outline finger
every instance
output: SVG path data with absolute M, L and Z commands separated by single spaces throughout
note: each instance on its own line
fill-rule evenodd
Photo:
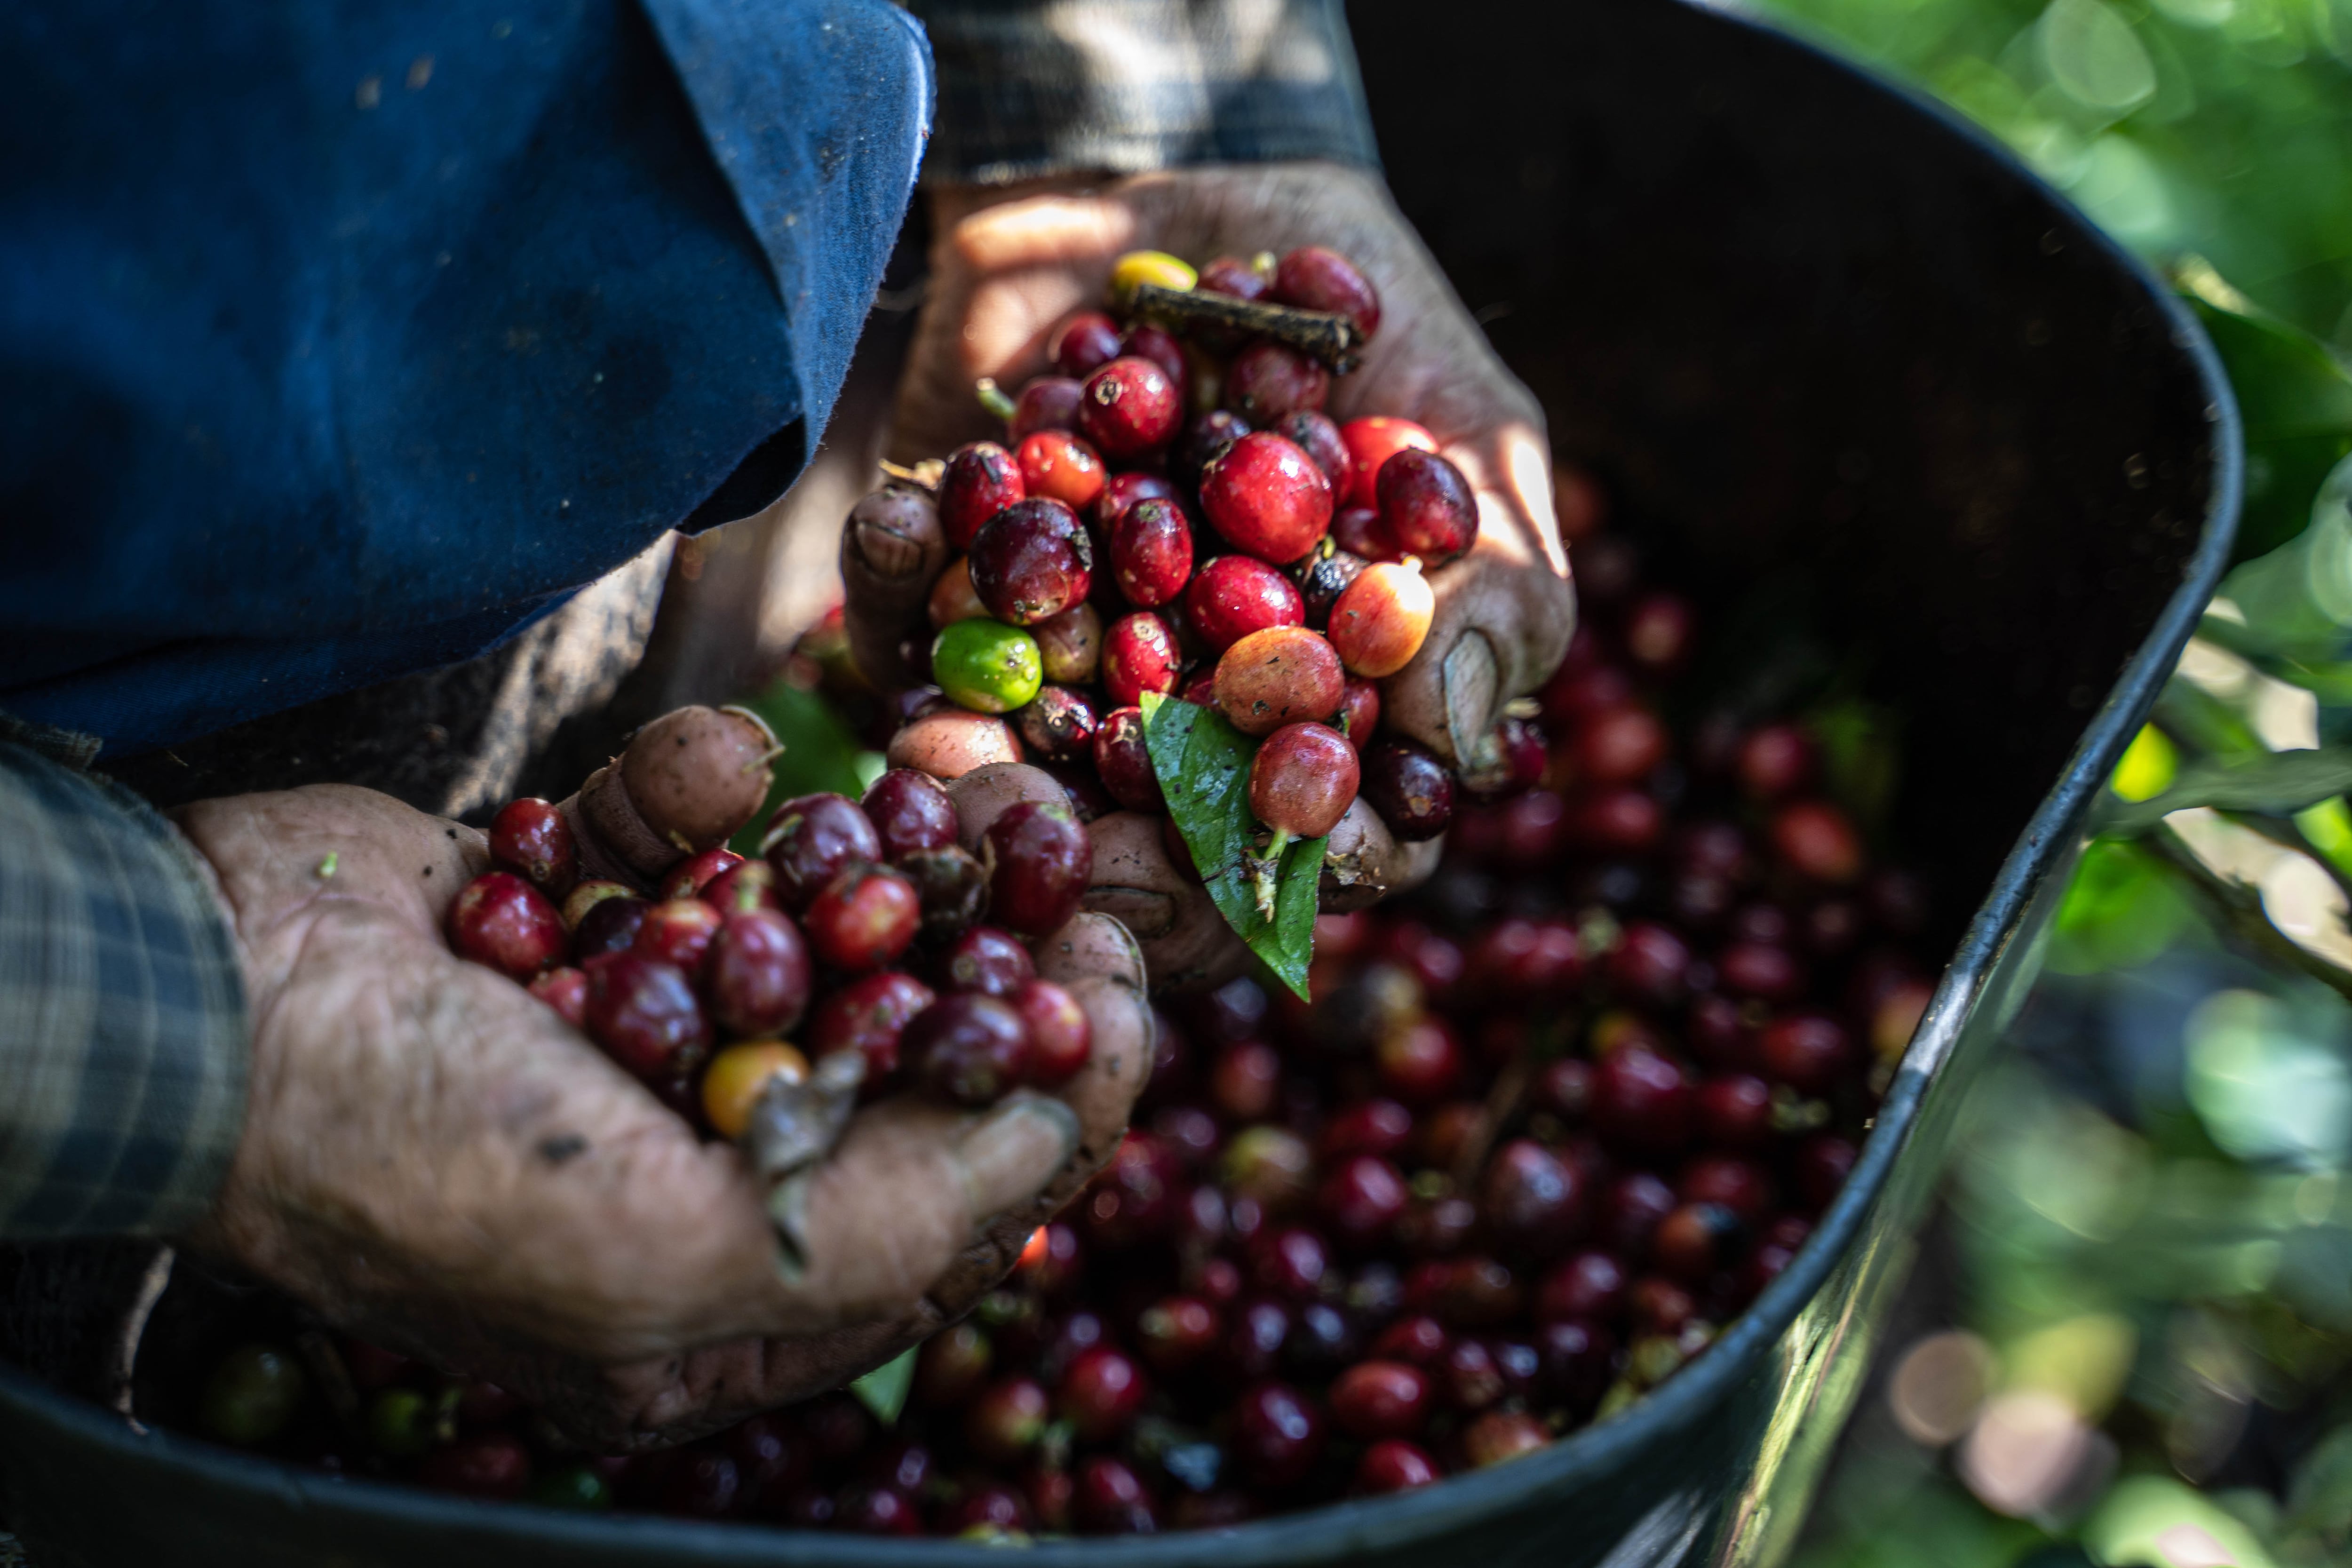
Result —
M 1094 850 L 1094 870 L 1083 907 L 1118 919 L 1139 942 L 1153 989 L 1163 993 L 1195 989 L 1228 979 L 1246 963 L 1247 952 L 1200 881 L 1171 863 L 1162 838 L 1162 819 L 1153 814 L 1121 812 L 1103 816 L 1087 826 Z
M 891 768 L 911 768 L 944 782 L 953 782 L 976 770 L 994 764 L 1017 763 L 1025 753 L 1011 724 L 1002 718 L 942 705 L 908 721 L 889 739 L 885 759 Z
M 1565 653 L 1575 622 L 1575 602 L 1569 581 L 1508 535 L 1483 536 L 1472 552 L 1433 574 L 1435 610 L 1428 637 L 1411 664 L 1381 684 L 1382 722 L 1430 748 L 1451 765 L 1462 767 L 1491 735 L 1507 700 L 1538 689 Z
M 979 854 L 985 833 L 1004 812 L 1021 802 L 1067 805 L 1068 795 L 1057 780 L 1040 769 L 1013 763 L 991 763 L 964 773 L 948 784 L 949 795 L 957 810 L 961 847 L 971 853 Z
M 1329 834 L 1318 894 L 1318 910 L 1325 913 L 1343 913 L 1361 909 L 1418 884 L 1433 871 L 1443 851 L 1442 838 L 1410 844 L 1397 840 L 1371 805 L 1359 795 Z
M 922 672 L 908 656 L 908 643 L 926 641 L 926 597 L 948 558 L 947 543 L 930 494 L 911 483 L 894 481 L 861 499 L 852 509 L 844 527 L 839 557 L 845 593 L 844 622 L 853 656 L 866 677 L 884 691 L 921 683 Z
M 621 757 L 595 772 L 560 808 L 573 829 L 584 875 L 646 886 L 687 856 L 722 845 L 756 816 L 768 793 L 777 739 L 762 720 L 744 708 L 691 705 L 665 713 L 633 734 Z

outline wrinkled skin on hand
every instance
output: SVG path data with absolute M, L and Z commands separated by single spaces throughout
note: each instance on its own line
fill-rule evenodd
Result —
M 1427 642 L 1411 665 L 1382 682 L 1383 726 L 1412 736 L 1451 762 L 1472 756 L 1510 698 L 1535 690 L 1559 663 L 1573 631 L 1575 605 L 1553 509 L 1549 447 L 1540 407 L 1503 365 L 1376 178 L 1358 169 L 1326 164 L 1268 164 L 1197 169 L 1093 183 L 1063 179 L 1005 188 L 934 192 L 933 276 L 897 412 L 893 457 L 908 464 L 1003 432 L 975 402 L 973 382 L 986 374 L 1012 392 L 1046 368 L 1045 342 L 1070 311 L 1100 304 L 1114 258 L 1131 248 L 1160 248 L 1196 261 L 1320 243 L 1351 257 L 1379 289 L 1383 320 L 1357 372 L 1334 381 L 1328 411 L 1336 420 L 1385 413 L 1426 426 L 1477 492 L 1482 523 L 1475 550 L 1431 574 L 1437 609 Z M 1213 981 L 1235 971 L 1240 948 L 1197 885 L 1168 864 L 1157 835 L 1109 816 L 1096 823 L 1097 885 L 1087 907 L 1118 914 L 1141 941 L 1156 987 Z M 923 595 L 947 556 L 934 521 L 871 514 L 851 518 L 842 550 L 852 640 L 869 673 L 887 683 L 912 679 L 897 649 L 924 634 Z M 1345 888 L 1326 884 L 1331 908 L 1359 907 L 1425 877 L 1438 858 L 1435 845 L 1397 845 L 1369 808 L 1343 823 L 1351 857 Z
M 521 1393 L 577 1439 L 608 1452 L 677 1441 L 837 1384 L 897 1353 L 962 1311 L 1010 1268 L 1024 1240 L 1114 1149 L 1151 1063 L 1150 1019 L 1138 946 L 1115 921 L 1084 913 L 1039 946 L 1039 971 L 1070 987 L 1090 1016 L 1097 1047 L 1089 1067 L 1050 1097 L 1027 1093 L 977 1113 L 898 1095 L 864 1108 L 792 1208 L 805 1273 L 787 1277 L 762 1193 L 732 1145 L 709 1143 L 518 984 L 450 953 L 441 934 L 449 902 L 488 864 L 480 835 L 365 790 L 326 786 L 198 803 L 181 826 L 212 867 L 242 955 L 255 1034 L 247 1126 L 215 1209 L 188 1244 L 231 1259 L 365 1337 Z M 982 832 L 994 812 L 962 790 L 967 832 Z

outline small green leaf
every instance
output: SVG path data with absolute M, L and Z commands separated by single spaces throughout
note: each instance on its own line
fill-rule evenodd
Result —
M 2125 836 L 2147 831 L 2173 811 L 2200 806 L 2273 816 L 2288 816 L 2352 790 L 2352 747 L 2280 752 L 2233 763 L 2213 758 L 2201 759 L 2184 767 L 2169 787 L 2147 801 L 2120 805 L 2101 826 L 2102 832 Z
M 853 1381 L 849 1388 L 885 1426 L 894 1423 L 906 1403 L 910 1390 L 918 1351 L 914 1347 Z
M 1248 946 L 1303 1000 L 1308 997 L 1306 984 L 1327 838 L 1293 842 L 1284 848 L 1275 873 L 1275 910 L 1270 921 L 1260 910 L 1252 882 L 1260 829 L 1248 805 L 1247 784 L 1255 744 L 1211 709 L 1150 693 L 1143 699 L 1147 747 L 1171 813 L 1214 903 Z

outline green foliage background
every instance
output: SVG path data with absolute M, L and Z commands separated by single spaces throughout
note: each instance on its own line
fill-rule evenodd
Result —
M 1922 1329 L 1958 1329 L 1987 1352 L 1986 1395 L 2052 1394 L 2093 1435 L 2070 1488 L 2022 1507 L 1971 1467 L 1972 1430 L 1946 1445 L 1905 1432 L 1884 1404 L 1864 1410 L 1802 1551 L 1806 1568 L 2240 1563 L 2247 1567 L 2352 1563 L 2352 960 L 2341 914 L 2352 833 L 2341 797 L 2303 809 L 2297 800 L 2197 815 L 2195 846 L 2168 826 L 2103 837 L 2086 855 L 2060 919 L 2047 978 L 2020 1023 L 2014 1052 L 1979 1100 L 1949 1192 L 1947 1279 Z M 2247 419 L 2249 500 L 2237 568 L 2116 786 L 2123 800 L 2150 797 L 2199 763 L 2264 769 L 2271 752 L 2340 743 L 2352 725 L 2352 388 L 2341 358 L 2352 346 L 2352 0 L 1768 0 L 1763 14 L 1794 31 L 1927 89 L 1986 126 L 2113 235 L 2168 270 L 2216 341 Z M 2294 912 L 2289 884 L 2335 889 L 2335 901 Z

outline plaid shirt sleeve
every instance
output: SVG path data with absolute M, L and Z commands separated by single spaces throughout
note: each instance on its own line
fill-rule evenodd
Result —
M 192 849 L 152 808 L 119 787 L 52 759 L 83 762 L 65 737 L 0 721 L 0 1238 L 173 1232 L 200 1217 L 210 1205 L 236 1146 L 245 1114 L 248 1039 L 241 977 L 233 941 Z
M 1340 0 L 903 0 L 929 33 L 937 67 L 938 108 L 924 171 L 926 183 L 998 183 L 1079 169 L 1134 173 L 1193 163 L 1318 159 L 1376 165 L 1374 140 Z

